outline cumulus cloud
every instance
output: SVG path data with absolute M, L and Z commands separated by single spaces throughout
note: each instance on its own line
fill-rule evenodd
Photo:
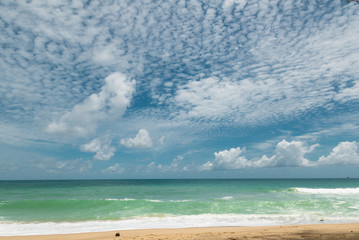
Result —
M 209 161 L 199 167 L 200 170 L 218 170 L 235 169 L 256 168 L 279 167 L 305 167 L 314 166 L 317 164 L 305 158 L 305 154 L 312 152 L 319 144 L 315 144 L 308 147 L 304 142 L 298 141 L 287 142 L 285 139 L 277 144 L 275 154 L 270 158 L 264 155 L 259 159 L 255 159 L 249 160 L 245 157 L 241 155 L 245 150 L 239 147 L 214 153 L 215 159 L 214 161 Z
M 120 144 L 126 147 L 131 148 L 151 148 L 153 145 L 152 140 L 147 130 L 145 129 L 140 129 L 136 136 L 133 138 L 127 138 L 121 139 Z
M 200 167 L 200 170 L 216 170 L 235 169 L 241 169 L 249 167 L 252 164 L 244 157 L 239 155 L 245 151 L 246 150 L 239 147 L 235 148 L 231 148 L 230 150 L 226 150 L 214 153 L 215 159 L 213 162 L 207 162 Z
M 288 142 L 284 140 L 279 142 L 276 147 L 275 154 L 270 158 L 264 155 L 261 159 L 253 164 L 257 167 L 299 167 L 314 166 L 314 163 L 303 157 L 308 153 L 312 152 L 319 144 L 315 144 L 309 147 L 307 147 L 305 143 L 300 141 L 296 141 Z
M 86 144 L 80 146 L 80 150 L 84 152 L 92 152 L 96 153 L 94 157 L 93 158 L 97 160 L 102 160 L 106 161 L 111 159 L 113 156 L 115 152 L 115 148 L 111 146 L 111 141 L 107 138 L 97 138 L 95 139 L 94 139 L 90 142 Z
M 320 166 L 327 165 L 355 165 L 359 164 L 359 159 L 358 146 L 357 142 L 353 141 L 355 142 L 342 142 L 337 145 L 328 156 L 321 156 L 318 161 L 318 165 Z
M 135 91 L 135 80 L 131 80 L 121 73 L 115 72 L 107 77 L 105 80 L 105 85 L 102 87 L 100 92 L 92 94 L 82 102 L 74 106 L 72 110 L 64 114 L 58 121 L 54 121 L 49 124 L 46 129 L 50 133 L 62 133 L 73 134 L 79 136 L 85 136 L 96 131 L 99 121 L 110 118 L 117 118 L 121 117 L 131 102 L 132 97 Z

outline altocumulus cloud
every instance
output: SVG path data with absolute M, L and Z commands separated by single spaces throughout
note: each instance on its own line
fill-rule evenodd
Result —
M 357 41 L 359 34 L 359 6 L 352 4 L 347 6 L 341 1 L 314 2 L 308 1 L 286 1 L 282 0 L 260 1 L 231 0 L 219 1 L 200 1 L 195 0 L 172 3 L 136 1 L 106 2 L 101 1 L 81 2 L 62 2 L 46 3 L 32 2 L 4 3 L 1 7 L 2 13 L 2 52 L 7 60 L 1 62 L 2 78 L 0 93 L 7 95 L 4 110 L 29 121 L 32 115 L 39 116 L 37 121 L 49 121 L 50 113 L 67 112 L 47 126 L 47 131 L 54 133 L 69 133 L 84 136 L 95 131 L 110 104 L 91 110 L 91 103 L 100 101 L 100 92 L 109 93 L 103 88 L 99 89 L 97 79 L 107 76 L 109 72 L 119 71 L 136 78 L 140 93 L 149 94 L 155 109 L 161 106 L 161 118 L 173 120 L 172 116 L 197 121 L 204 119 L 208 122 L 215 119 L 223 124 L 259 125 L 295 117 L 306 112 L 332 104 L 358 101 L 358 86 L 359 62 L 357 55 L 359 48 Z M 72 107 L 71 102 L 78 103 L 91 94 L 95 95 Z M 20 105 L 28 111 L 21 111 Z M 96 117 L 89 112 L 97 112 Z M 11 118 L 13 114 L 7 114 L 7 118 Z M 15 69 L 10 74 L 8 69 Z
M 311 161 L 305 158 L 305 154 L 312 152 L 319 144 L 308 146 L 303 141 L 296 141 L 288 142 L 284 140 L 277 144 L 274 155 L 270 158 L 263 154 L 262 158 L 249 160 L 244 156 L 240 155 L 246 150 L 239 147 L 221 151 L 214 153 L 215 159 L 212 161 L 208 161 L 199 167 L 200 170 L 225 170 L 234 169 L 257 168 L 282 167 L 313 167 L 333 165 L 359 165 L 359 159 L 358 148 L 356 142 L 340 142 L 332 151 L 328 156 L 322 156 L 316 161 Z
M 72 110 L 62 115 L 58 121 L 54 121 L 49 124 L 46 129 L 50 133 L 61 133 L 72 134 L 78 136 L 86 136 L 96 131 L 99 121 L 104 120 L 108 120 L 114 118 L 120 118 L 130 104 L 133 95 L 135 91 L 135 80 L 130 79 L 121 73 L 115 72 L 107 77 L 105 80 L 105 85 L 102 87 L 100 92 L 92 94 L 82 102 L 74 106 Z
M 249 124 L 260 124 L 292 117 L 335 101 L 342 103 L 358 100 L 358 86 L 356 78 L 359 72 L 359 61 L 357 57 L 359 47 L 356 43 L 359 36 L 359 7 L 353 4 L 345 5 L 340 1 L 315 2 L 307 1 L 285 1 L 281 0 L 261 1 L 228 0 L 224 1 L 200 1 L 192 0 L 173 3 L 132 1 L 111 2 L 94 1 L 85 3 L 65 2 L 47 3 L 31 2 L 5 3 L 1 6 L 2 10 L 3 53 L 6 59 L 0 66 L 3 73 L 0 92 L 7 95 L 5 107 L 22 115 L 25 120 L 32 116 L 20 111 L 16 106 L 25 106 L 28 111 L 48 118 L 47 111 L 67 111 L 71 103 L 89 96 L 97 86 L 96 79 L 104 77 L 110 72 L 119 71 L 135 77 L 144 93 L 149 93 L 155 103 L 173 103 L 167 114 L 196 120 L 200 119 L 221 120 L 225 123 L 230 122 Z M 52 122 L 48 128 L 49 132 L 73 132 L 80 135 L 95 131 L 97 119 L 89 120 L 87 130 L 80 126 L 69 127 L 69 122 L 77 121 L 82 108 L 87 108 L 85 102 L 79 104 L 79 110 L 72 109 L 72 113 Z M 212 93 L 199 95 L 193 99 L 187 99 L 186 95 L 200 94 L 206 89 Z M 238 89 L 240 94 L 225 95 L 216 89 L 232 93 L 231 89 Z M 15 69 L 11 74 L 7 69 Z M 254 107 L 257 111 L 248 111 Z

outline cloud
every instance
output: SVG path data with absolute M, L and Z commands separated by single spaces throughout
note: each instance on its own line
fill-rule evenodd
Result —
M 243 79 L 239 81 L 234 79 L 213 77 L 190 81 L 183 85 L 178 87 L 173 103 L 177 107 L 178 111 L 171 114 L 180 119 L 187 119 L 206 122 L 210 121 L 219 122 L 222 124 L 251 125 L 265 125 L 281 119 L 281 121 L 290 119 L 312 109 L 322 106 L 331 100 L 334 95 L 333 89 L 327 88 L 321 90 L 316 88 L 319 86 L 306 86 L 306 82 L 297 83 L 294 79 L 286 81 L 280 80 L 283 77 L 263 79 Z M 270 71 L 263 68 L 267 75 Z
M 204 164 L 200 167 L 200 170 L 216 170 L 235 169 L 241 169 L 249 167 L 252 164 L 244 157 L 243 157 L 239 155 L 245 151 L 246 150 L 239 147 L 236 148 L 231 148 L 230 150 L 226 150 L 214 153 L 215 159 L 213 162 L 208 162 Z
M 148 104 L 159 104 L 153 108 L 165 106 L 171 101 L 174 105 L 164 110 L 194 120 L 222 120 L 228 117 L 230 122 L 249 124 L 259 124 L 293 117 L 319 107 L 325 107 L 334 100 L 346 103 L 357 100 L 356 90 L 349 93 L 357 81 L 359 65 L 357 55 L 359 48 L 356 42 L 359 35 L 358 18 L 358 6 L 349 6 L 339 1 L 314 2 L 306 4 L 281 0 L 261 1 L 228 0 L 216 2 L 196 1 L 172 3 L 115 1 L 111 2 L 93 1 L 85 4 L 64 3 L 60 5 L 34 2 L 5 3 L 1 5 L 2 59 L 0 63 L 1 80 L 2 111 L 8 121 L 17 116 L 24 121 L 33 121 L 35 114 L 38 125 L 51 120 L 55 113 L 69 111 L 73 106 L 73 102 L 78 103 L 99 89 L 98 80 L 117 70 L 136 78 L 141 93 L 153 98 Z M 192 96 L 204 87 L 210 78 L 217 78 L 217 82 L 210 86 L 211 94 L 202 96 L 203 102 L 183 98 L 185 87 Z M 76 117 L 69 117 L 53 122 L 49 130 L 55 132 L 70 131 L 67 122 Z M 215 91 L 217 87 L 232 94 L 227 96 Z M 195 91 L 190 88 L 196 80 L 201 84 Z M 86 134 L 86 130 L 78 126 L 75 132 Z M 230 87 L 242 90 L 233 96 Z M 93 132 L 97 125 L 91 122 L 88 129 Z M 179 92 L 174 91 L 179 85 Z
M 151 163 L 147 165 L 147 168 L 152 169 L 156 169 L 162 172 L 177 171 L 181 170 L 182 171 L 186 171 L 188 170 L 188 166 L 181 167 L 181 164 L 184 158 L 183 156 L 179 155 L 177 157 L 173 159 L 171 163 L 168 165 L 158 164 L 157 166 L 155 162 L 151 162 Z
M 280 128 L 288 128 L 288 120 L 299 121 L 297 130 L 306 124 L 345 112 L 351 116 L 358 114 L 359 44 L 359 4 L 349 5 L 340 0 L 334 1 L 237 0 L 209 1 L 198 0 L 169 2 L 147 1 L 95 1 L 75 1 L 52 2 L 32 1 L 3 2 L 0 6 L 0 53 L 0 140 L 4 142 L 29 142 L 24 139 L 61 141 L 55 134 L 60 134 L 96 138 L 95 133 L 110 132 L 115 136 L 126 136 L 130 132 L 136 132 L 146 124 L 156 126 L 150 129 L 153 140 L 166 135 L 166 146 L 192 143 L 195 138 L 202 144 L 208 139 L 214 139 L 220 128 L 223 137 L 232 137 L 239 132 L 247 133 L 248 127 L 274 124 Z M 285 149 L 297 149 L 296 159 L 287 164 L 305 164 L 306 148 L 295 143 L 279 147 L 275 157 L 263 158 L 261 164 L 285 164 L 280 156 L 285 154 Z M 130 147 L 149 147 L 152 140 L 139 144 L 135 137 L 122 140 Z M 217 164 L 222 167 L 239 166 L 242 152 L 231 160 Z M 105 80 L 113 72 L 122 72 L 115 82 Z M 249 160 L 243 164 L 253 167 L 255 160 Z M 267 150 L 270 146 L 261 144 L 260 148 Z M 66 142 L 76 143 L 76 137 Z M 124 96 L 121 101 L 115 96 Z
M 333 149 L 329 155 L 325 157 L 326 156 L 321 156 L 318 161 L 318 165 L 320 166 L 331 165 L 355 165 L 359 164 L 359 159 L 358 146 L 357 142 L 353 141 L 355 142 L 341 142 L 335 147 Z
M 340 142 L 337 146 L 332 149 L 331 153 L 327 156 L 323 156 L 319 157 L 318 161 L 311 161 L 305 158 L 305 155 L 313 151 L 320 144 L 315 144 L 308 146 L 303 141 L 292 141 L 290 142 L 283 140 L 277 144 L 275 153 L 271 158 L 264 155 L 261 158 L 249 160 L 241 154 L 246 150 L 239 147 L 214 153 L 215 159 L 202 164 L 198 169 L 202 171 L 207 170 L 227 170 L 234 169 L 257 168 L 265 168 L 272 167 L 270 168 L 285 167 L 314 167 L 338 165 L 359 165 L 359 155 L 357 142 Z
M 354 36 L 359 36 L 359 27 L 353 25 L 357 18 L 352 15 L 358 8 L 343 8 L 335 4 L 323 3 L 330 5 L 341 12 L 340 16 L 331 15 L 326 21 L 320 6 L 312 3 L 310 8 L 306 8 L 302 3 L 290 3 L 283 1 L 250 2 L 242 1 L 225 1 L 222 6 L 231 19 L 238 17 L 238 26 L 242 26 L 241 35 L 237 39 L 237 49 L 232 49 L 233 53 L 237 52 L 242 54 L 235 57 L 228 53 L 227 59 L 222 55 L 218 56 L 222 60 L 226 60 L 227 65 L 221 70 L 205 74 L 210 77 L 197 77 L 179 86 L 174 97 L 174 105 L 178 107 L 178 113 L 172 114 L 182 119 L 190 119 L 194 121 L 210 122 L 217 121 L 222 124 L 261 125 L 292 119 L 308 112 L 312 112 L 319 108 L 331 109 L 340 102 L 349 104 L 358 100 L 358 82 L 355 77 L 358 73 L 359 61 L 355 56 L 359 49 L 355 44 Z M 220 31 L 212 26 L 213 33 L 212 38 L 219 37 Z M 229 30 L 224 26 L 221 30 L 227 34 Z M 348 22 L 348 25 L 340 25 L 338 21 Z M 218 24 L 217 19 L 213 19 L 213 24 Z M 255 19 L 246 18 L 255 15 Z M 282 9 L 284 16 L 279 14 Z M 213 54 L 217 53 L 214 46 Z
M 307 147 L 305 143 L 301 141 L 297 141 L 287 142 L 286 140 L 282 140 L 282 141 L 278 143 L 276 147 L 275 154 L 269 159 L 266 155 L 262 156 L 260 160 L 254 163 L 254 167 L 304 167 L 313 166 L 316 164 L 303 157 L 308 153 L 312 152 L 318 146 L 318 144 L 311 145 L 310 147 Z
M 349 87 L 341 89 L 341 91 L 335 96 L 335 100 L 339 101 L 340 102 L 347 102 L 351 100 L 358 100 L 359 92 L 359 82 L 357 82 L 351 87 Z
M 158 140 L 160 145 L 163 145 L 165 140 L 165 136 L 161 136 L 159 140 Z
M 152 140 L 147 130 L 145 129 L 140 129 L 137 134 L 134 138 L 131 138 L 121 139 L 120 143 L 124 146 L 130 148 L 151 148 L 153 145 Z
M 126 170 L 122 168 L 119 163 L 116 163 L 116 164 L 107 168 L 101 171 L 104 173 L 122 173 Z
M 80 146 L 80 150 L 84 152 L 94 152 L 96 153 L 94 157 L 93 158 L 97 160 L 102 160 L 106 161 L 111 159 L 113 156 L 115 152 L 115 148 L 111 146 L 111 141 L 107 138 L 97 138 L 95 139 L 94 139 L 90 142 L 86 144 Z
M 245 157 L 241 155 L 245 150 L 239 147 L 214 153 L 215 159 L 214 161 L 209 161 L 200 166 L 198 170 L 223 170 L 234 169 L 257 168 L 280 167 L 305 167 L 314 166 L 317 164 L 305 158 L 305 154 L 312 152 L 319 144 L 315 144 L 307 147 L 305 143 L 300 141 L 296 141 L 288 142 L 285 140 L 280 141 L 276 147 L 275 154 L 270 158 L 264 155 L 259 159 L 255 159 L 249 160 Z
M 102 87 L 100 92 L 92 94 L 82 102 L 74 106 L 72 110 L 64 114 L 58 121 L 54 121 L 49 124 L 46 129 L 50 133 L 62 133 L 71 134 L 82 137 L 95 132 L 100 121 L 110 118 L 117 118 L 121 117 L 131 102 L 135 89 L 135 80 L 131 80 L 121 73 L 115 72 L 108 76 L 105 80 L 105 85 Z
M 19 169 L 19 165 L 12 163 L 2 163 L 0 166 L 0 172 L 6 173 L 18 170 Z
M 85 172 L 89 170 L 93 167 L 92 163 L 89 161 L 83 161 L 83 159 L 70 160 L 64 161 L 60 161 L 53 158 L 47 158 L 35 164 L 34 165 L 35 168 L 41 169 L 49 173 L 60 174 L 58 173 L 63 173 L 64 171 L 69 172 L 73 172 L 80 173 Z
M 237 99 L 241 94 L 241 89 L 238 83 L 229 81 L 220 81 L 219 78 L 214 77 L 200 80 L 201 81 L 191 81 L 179 88 L 175 97 L 175 103 L 179 106 L 183 107 L 185 109 L 180 114 L 190 118 L 199 118 L 203 117 L 212 119 L 225 117 L 235 109 L 230 108 L 230 103 L 238 102 Z

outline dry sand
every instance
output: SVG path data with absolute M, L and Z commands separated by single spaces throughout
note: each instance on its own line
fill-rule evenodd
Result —
M 326 224 L 304 225 L 275 226 L 261 227 L 229 227 L 207 228 L 166 229 L 129 230 L 123 231 L 117 231 L 94 233 L 68 234 L 61 235 L 33 236 L 7 237 L 0 237 L 0 240 L 86 240 L 153 240 L 212 240 L 248 240 L 252 239 L 259 240 L 275 240 L 279 239 L 304 240 L 312 239 L 315 240 L 332 240 L 330 239 L 343 240 L 347 239 L 354 240 L 359 240 L 359 222 L 352 224 Z M 119 237 L 115 236 L 117 232 L 121 233 Z

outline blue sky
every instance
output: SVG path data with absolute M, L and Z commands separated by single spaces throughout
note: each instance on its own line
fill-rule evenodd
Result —
M 339 0 L 330 1 L 238 0 L 210 1 L 32 1 L 1 1 L 0 6 L 0 179 L 124 178 L 203 178 L 232 177 L 240 178 L 271 177 L 359 177 L 359 43 L 359 3 Z

